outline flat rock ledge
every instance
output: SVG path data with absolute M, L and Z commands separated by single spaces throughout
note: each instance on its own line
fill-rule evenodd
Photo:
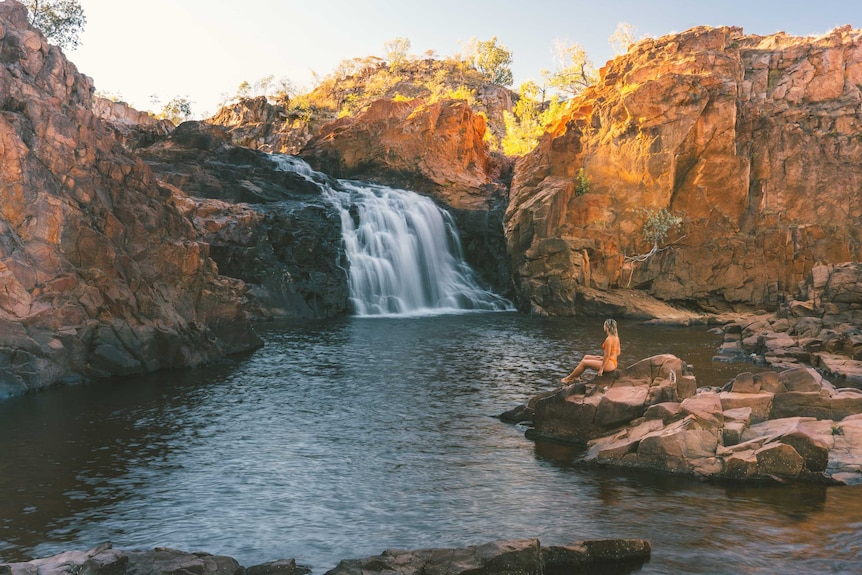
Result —
M 412 550 L 386 550 L 380 556 L 342 561 L 324 575 L 368 575 L 372 574 L 417 575 L 555 575 L 582 573 L 614 573 L 620 575 L 638 570 L 652 555 L 649 541 L 637 539 L 627 540 L 620 539 L 580 541 L 570 545 L 543 547 L 536 538 L 527 540 L 499 541 L 468 547 Z M 244 568 L 233 558 L 202 553 L 190 553 L 167 548 L 158 548 L 148 551 L 123 551 L 114 549 L 109 542 L 87 551 L 71 551 L 27 562 L 0 564 L 0 575 L 302 575 L 312 573 L 309 568 L 297 565 L 295 559 L 286 559 Z
M 505 422 L 529 424 L 526 436 L 532 439 L 551 439 L 585 445 L 582 462 L 690 475 L 706 479 L 760 482 L 801 481 L 851 485 L 862 484 L 862 391 L 854 388 L 836 388 L 811 367 L 795 367 L 778 372 L 742 373 L 722 388 L 699 388 L 689 366 L 677 356 L 667 354 L 648 357 L 625 369 L 585 382 L 577 382 L 535 397 L 529 402 L 499 416 Z

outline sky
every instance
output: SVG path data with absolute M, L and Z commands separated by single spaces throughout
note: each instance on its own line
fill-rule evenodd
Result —
M 243 81 L 252 83 L 265 77 L 286 78 L 304 92 L 314 87 L 314 75 L 327 76 L 343 60 L 368 56 L 385 56 L 385 44 L 397 38 L 409 38 L 412 54 L 421 55 L 431 49 L 441 58 L 461 53 L 471 39 L 488 40 L 494 37 L 513 53 L 514 87 L 527 80 L 541 80 L 540 70 L 555 68 L 554 46 L 557 41 L 582 44 L 596 68 L 615 56 L 608 39 L 622 21 L 633 26 L 636 37 L 657 37 L 699 26 L 740 26 L 746 34 L 768 35 L 780 31 L 799 36 L 820 35 L 842 24 L 862 29 L 862 1 L 858 0 L 522 0 L 515 2 L 498 0 L 288 0 L 79 0 L 87 18 L 80 47 L 65 53 L 81 72 L 93 78 L 98 91 L 124 100 L 137 109 L 156 111 L 175 96 L 189 99 L 195 118 L 210 117 Z

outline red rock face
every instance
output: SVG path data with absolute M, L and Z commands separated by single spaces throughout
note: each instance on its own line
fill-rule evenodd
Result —
M 64 56 L 27 25 L 25 9 L 18 3 L 0 3 L 0 237 L 0 397 L 68 379 L 144 372 L 160 368 L 200 364 L 226 352 L 250 348 L 258 343 L 240 307 L 243 283 L 219 276 L 205 243 L 199 241 L 192 225 L 161 194 L 152 173 L 142 160 L 123 151 L 112 130 L 91 112 L 93 86 Z
M 642 41 L 603 69 L 602 81 L 572 102 L 570 114 L 544 138 L 536 150 L 517 163 L 506 219 L 506 234 L 521 307 L 538 313 L 577 314 L 579 297 L 591 289 L 638 287 L 659 298 L 709 312 L 772 307 L 794 291 L 815 263 L 859 259 L 862 174 L 862 115 L 862 32 L 843 28 L 819 38 L 744 36 L 739 28 L 696 28 L 683 34 Z M 648 253 L 652 244 L 641 237 L 645 221 L 642 208 L 667 210 L 684 218 L 682 229 L 665 238 L 672 247 L 640 263 L 626 261 L 626 256 Z M 577 174 L 583 168 L 590 190 L 579 195 Z
M 485 118 L 472 112 L 468 104 L 461 100 L 446 100 L 424 105 L 419 100 L 399 102 L 383 99 L 374 102 L 363 112 L 356 116 L 343 118 L 326 125 L 301 153 L 303 158 L 320 170 L 338 177 L 362 176 L 371 178 L 382 175 L 384 181 L 393 181 L 398 174 L 406 187 L 425 192 L 454 209 L 485 209 L 495 189 L 492 183 L 492 163 L 483 139 L 486 131 Z

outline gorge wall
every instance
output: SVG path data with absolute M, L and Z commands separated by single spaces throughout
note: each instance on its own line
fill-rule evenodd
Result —
M 50 46 L 40 34 L 28 26 L 25 8 L 15 1 L 0 3 L 0 258 L 0 398 L 60 382 L 202 364 L 224 354 L 253 348 L 260 344 L 241 305 L 246 286 L 242 281 L 222 276 L 195 228 L 170 200 L 168 190 L 159 186 L 149 166 L 122 146 L 113 128 L 93 114 L 93 81 L 79 73 L 57 47 Z
M 861 256 L 862 174 L 862 31 L 844 27 L 818 38 L 745 36 L 740 28 L 696 28 L 675 36 L 643 40 L 602 69 L 601 81 L 572 101 L 569 114 L 546 134 L 536 149 L 517 163 L 506 218 L 506 232 L 519 308 L 541 314 L 573 315 L 586 306 L 596 291 L 632 286 L 663 300 L 701 311 L 714 312 L 774 309 L 802 281 L 815 264 L 856 260 Z M 643 239 L 644 210 L 664 209 L 683 218 L 682 229 L 668 236 L 665 249 L 641 262 L 626 261 L 628 256 L 648 253 L 652 244 Z M 589 186 L 578 186 L 581 168 Z

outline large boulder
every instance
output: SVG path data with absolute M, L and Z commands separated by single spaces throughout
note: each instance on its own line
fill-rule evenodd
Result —
M 659 38 L 642 40 L 601 69 L 601 80 L 571 101 L 568 114 L 549 130 L 535 149 L 516 163 L 505 225 L 519 308 L 539 313 L 568 315 L 580 313 L 592 297 L 587 288 L 602 291 L 631 286 L 658 298 L 708 312 L 775 309 L 816 264 L 859 260 L 862 253 L 858 221 L 862 213 L 862 142 L 856 137 L 862 125 L 862 31 L 843 27 L 819 37 L 792 37 L 782 33 L 766 37 L 743 34 L 742 29 L 701 27 Z M 672 229 L 654 253 L 652 235 L 643 230 L 661 208 L 684 218 L 681 229 Z M 842 303 L 859 300 L 859 290 L 837 278 L 832 289 Z

